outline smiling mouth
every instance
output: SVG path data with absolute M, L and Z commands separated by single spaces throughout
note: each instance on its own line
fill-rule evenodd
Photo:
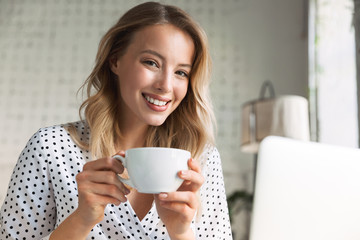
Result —
M 147 95 L 143 95 L 144 97 L 148 102 L 157 106 L 164 106 L 170 102 L 171 101 L 164 101 L 156 99 L 153 98 Z

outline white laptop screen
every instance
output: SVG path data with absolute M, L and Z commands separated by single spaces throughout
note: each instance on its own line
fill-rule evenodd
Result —
M 259 150 L 254 204 L 250 234 L 250 240 L 360 240 L 360 150 L 316 143 L 299 141 L 278 137 L 268 137 L 262 142 Z

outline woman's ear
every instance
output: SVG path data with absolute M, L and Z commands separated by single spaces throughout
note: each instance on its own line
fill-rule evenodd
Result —
M 118 60 L 117 56 L 112 56 L 111 58 L 110 56 L 109 62 L 111 71 L 116 75 L 117 75 Z

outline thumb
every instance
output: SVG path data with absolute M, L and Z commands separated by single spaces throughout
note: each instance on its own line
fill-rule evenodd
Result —
M 125 151 L 121 150 L 122 151 L 118 151 L 115 155 L 119 155 L 125 157 Z

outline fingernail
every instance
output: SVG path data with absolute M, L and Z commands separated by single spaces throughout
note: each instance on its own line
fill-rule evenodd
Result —
M 168 194 L 164 193 L 160 193 L 159 196 L 159 198 L 164 199 L 168 197 Z
M 183 170 L 181 170 L 180 173 L 181 176 L 185 177 L 187 175 L 187 171 Z

